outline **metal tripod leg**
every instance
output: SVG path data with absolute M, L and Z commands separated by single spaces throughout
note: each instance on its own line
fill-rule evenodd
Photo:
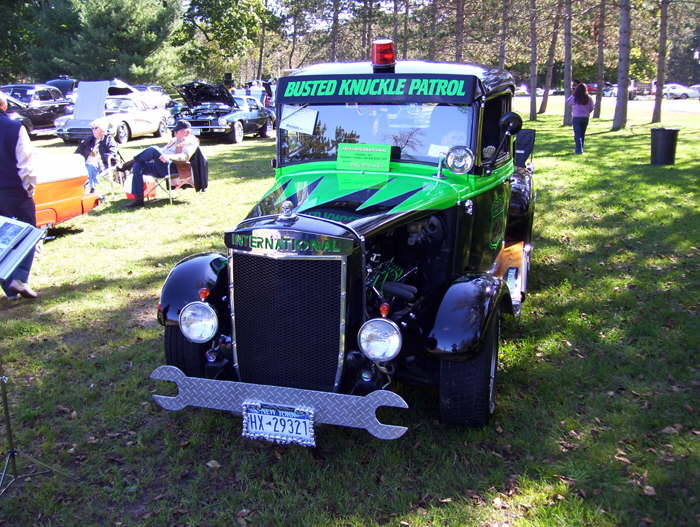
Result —
M 0 474 L 0 496 L 2 496 L 5 492 L 16 480 L 47 473 L 54 472 L 70 479 L 78 480 L 75 477 L 55 467 L 40 461 L 28 454 L 18 452 L 15 447 L 11 424 L 6 386 L 8 379 L 5 375 L 0 376 L 0 390 L 4 412 L 4 417 L 7 434 L 9 448 L 2 471 Z M 33 463 L 41 466 L 47 469 L 46 470 L 19 475 L 17 474 L 16 458 L 21 455 Z M 8 475 L 8 467 L 12 468 L 9 475 L 10 479 L 5 484 L 5 480 Z M 2 369 L 0 365 L 0 373 Z

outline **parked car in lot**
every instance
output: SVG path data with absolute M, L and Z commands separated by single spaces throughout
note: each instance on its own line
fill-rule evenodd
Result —
M 407 428 L 381 424 L 375 413 L 379 406 L 409 407 L 397 391 L 396 382 L 435 387 L 426 393 L 440 393 L 428 406 L 446 423 L 475 427 L 487 425 L 495 410 L 501 316 L 519 314 L 527 289 L 535 200 L 533 166 L 527 162 L 534 145 L 535 130 L 521 130 L 522 118 L 510 111 L 515 84 L 509 72 L 473 64 L 396 60 L 391 40 L 373 42 L 372 61 L 311 65 L 280 79 L 276 98 L 277 136 L 274 183 L 238 225 L 231 226 L 222 237 L 222 252 L 199 253 L 183 260 L 172 269 L 162 289 L 157 314 L 164 331 L 165 362 L 150 377 L 178 384 L 177 396 L 154 396 L 163 409 L 179 410 L 191 405 L 242 414 L 242 436 L 313 447 L 317 423 L 361 428 L 382 439 L 397 439 Z
M 85 184 L 88 178 L 84 159 L 81 155 L 50 152 L 38 150 L 35 154 L 33 160 L 37 183 L 34 199 L 36 207 L 36 221 L 38 228 L 47 225 L 52 226 L 86 213 L 94 209 L 100 202 L 98 194 L 85 192 Z
M 133 85 L 140 92 L 142 97 L 146 104 L 153 108 L 164 108 L 171 102 L 171 98 L 163 87 L 156 85 Z
M 105 98 L 103 117 L 108 121 L 109 132 L 113 134 L 117 143 L 126 143 L 129 139 L 152 134 L 158 137 L 164 135 L 167 131 L 167 120 L 170 114 L 166 110 L 158 108 L 150 108 L 141 100 L 132 98 L 128 96 L 120 96 Z M 75 142 L 92 136 L 90 124 L 97 116 L 87 119 L 77 119 L 72 115 L 67 115 L 56 120 L 56 126 L 57 134 L 66 142 Z
M 617 97 L 618 93 L 618 84 L 609 84 L 604 88 L 603 92 L 603 96 L 608 97 Z M 631 100 L 635 99 L 637 94 L 635 89 L 632 85 L 628 89 L 628 99 Z
M 664 85 L 663 92 L 663 97 L 673 99 L 700 98 L 700 91 L 677 83 L 669 83 Z
M 232 95 L 224 85 L 215 85 L 199 81 L 194 81 L 175 87 L 185 101 L 187 106 L 174 113 L 170 121 L 172 127 L 177 120 L 186 120 L 190 122 L 193 134 L 208 136 L 220 136 L 230 143 L 237 143 L 243 140 L 244 135 L 257 134 L 263 137 L 270 137 L 274 128 L 274 111 L 262 107 L 261 103 L 252 96 L 246 96 Z
M 8 107 L 6 114 L 13 120 L 19 122 L 24 126 L 31 138 L 34 137 L 33 128 L 34 130 L 34 124 L 29 116 L 30 112 L 28 106 L 11 96 L 6 95 Z
M 0 86 L 0 90 L 14 98 L 13 107 L 14 111 L 30 119 L 32 124 L 28 131 L 32 136 L 51 135 L 55 133 L 54 120 L 72 111 L 72 102 L 65 98 L 59 89 L 51 86 L 40 84 L 12 84 Z
M 77 79 L 71 78 L 66 75 L 62 75 L 57 78 L 46 81 L 45 85 L 46 84 L 54 87 L 59 89 L 63 94 L 66 98 L 74 102 L 77 94 L 77 90 L 79 82 Z

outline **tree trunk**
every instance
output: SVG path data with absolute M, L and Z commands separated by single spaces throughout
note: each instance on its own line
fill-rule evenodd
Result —
M 288 66 L 291 70 L 293 67 L 293 57 L 296 49 L 297 33 L 297 14 L 295 13 L 292 18 L 292 27 L 291 42 L 291 46 L 289 56 L 289 64 Z
M 455 0 L 455 62 L 462 62 L 463 58 L 464 30 L 464 0 Z
M 597 26 L 598 35 L 597 44 L 597 67 L 598 71 L 597 90 L 593 114 L 593 118 L 599 118 L 601 111 L 603 92 L 605 85 L 605 67 L 604 60 L 605 36 L 606 0 L 600 0 L 600 7 L 599 18 Z
M 546 68 L 546 72 L 544 92 L 539 111 L 538 113 L 544 113 L 547 107 L 549 91 L 551 90 L 551 86 L 553 74 L 554 62 L 560 22 L 561 18 L 562 0 L 558 0 L 555 17 L 552 37 L 548 51 Z
M 402 58 L 406 60 L 409 46 L 409 34 L 408 25 L 410 13 L 410 0 L 405 0 L 405 8 L 403 24 L 402 45 Z
M 395 49 L 396 53 L 396 47 L 398 43 L 398 27 L 399 19 L 398 15 L 399 11 L 399 0 L 393 0 L 393 6 L 392 29 L 392 40 L 394 43 Z
M 572 30 L 571 26 L 572 20 L 572 0 L 565 0 L 564 7 L 565 12 L 564 15 L 564 95 L 566 101 L 571 94 L 572 76 Z M 565 109 L 563 121 L 563 126 L 572 126 L 572 112 L 571 105 L 565 103 Z
M 511 0 L 502 0 L 502 15 L 500 32 L 499 37 L 499 58 L 498 65 L 500 69 L 505 69 L 506 51 L 506 45 L 508 29 L 508 24 L 510 17 L 510 4 Z
M 660 0 L 659 43 L 656 82 L 655 101 L 651 123 L 657 123 L 661 121 L 661 113 L 663 89 L 658 89 L 658 87 L 663 87 L 665 82 L 665 71 L 666 63 L 667 41 L 668 7 L 670 0 Z
M 619 60 L 617 85 L 618 83 L 617 98 L 612 128 L 613 131 L 619 130 L 626 127 L 627 115 L 629 80 L 630 46 L 631 34 L 631 13 L 630 0 L 620 0 L 620 18 L 619 41 Z
M 536 0 L 529 0 L 530 14 L 530 84 L 529 88 L 530 94 L 530 114 L 529 119 L 532 121 L 537 120 L 537 103 L 536 99 L 537 81 L 537 13 Z
M 435 0 L 433 0 L 430 7 L 430 28 L 429 33 L 428 56 L 428 60 L 432 61 L 436 60 L 437 29 L 438 9 L 438 2 Z
M 331 55 L 330 59 L 332 63 L 338 61 L 337 52 L 338 33 L 339 27 L 339 20 L 340 4 L 340 0 L 333 0 L 332 5 L 332 14 L 331 37 Z

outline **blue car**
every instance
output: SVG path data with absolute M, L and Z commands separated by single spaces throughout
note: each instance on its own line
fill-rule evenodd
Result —
M 177 91 L 183 98 L 187 106 L 176 110 L 169 122 L 171 129 L 177 120 L 186 120 L 190 122 L 193 134 L 204 136 L 221 136 L 229 143 L 238 143 L 242 141 L 244 136 L 255 134 L 261 137 L 271 137 L 274 127 L 274 112 L 263 107 L 254 97 L 233 95 L 224 85 L 214 85 L 199 81 L 195 81 L 176 86 Z

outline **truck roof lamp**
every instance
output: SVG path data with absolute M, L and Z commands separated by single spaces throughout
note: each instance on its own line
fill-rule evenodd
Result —
M 393 40 L 389 39 L 375 39 L 372 44 L 372 61 L 373 71 L 376 73 L 393 73 L 395 70 L 395 63 L 396 63 Z

